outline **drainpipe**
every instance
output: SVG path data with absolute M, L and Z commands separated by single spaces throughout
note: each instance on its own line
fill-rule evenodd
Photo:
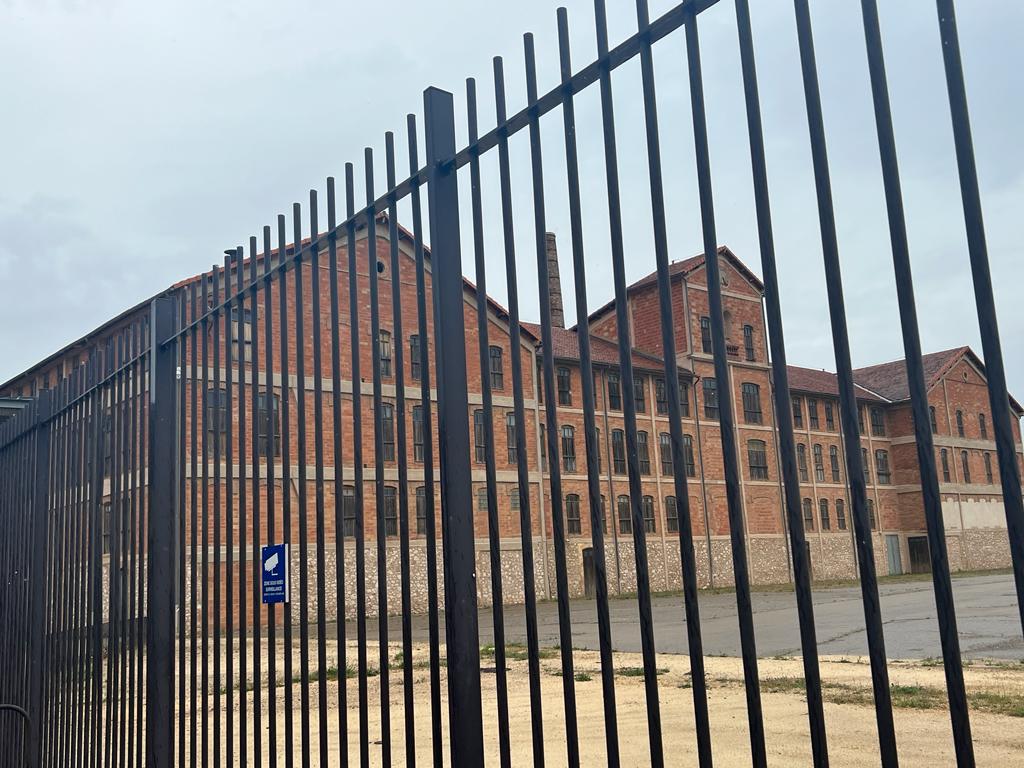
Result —
M 787 575 L 789 583 L 793 583 L 794 578 L 789 536 L 789 531 L 784 488 L 781 465 L 781 451 L 779 443 L 779 415 L 776 410 L 774 393 L 776 385 L 771 365 L 771 361 L 766 332 L 764 336 L 763 350 L 765 355 L 765 360 L 769 364 L 768 373 L 770 385 L 769 402 L 772 418 L 773 449 L 775 454 L 780 505 L 780 514 L 782 526 L 782 536 L 786 555 Z M 763 328 L 767 329 L 767 320 L 765 312 L 763 297 L 761 303 Z

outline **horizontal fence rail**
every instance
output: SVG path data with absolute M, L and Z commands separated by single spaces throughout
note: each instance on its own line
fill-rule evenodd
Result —
M 675 764 L 680 730 L 693 729 L 685 762 L 711 767 L 724 751 L 712 728 L 699 586 L 734 586 L 750 764 L 767 765 L 773 735 L 763 700 L 751 589 L 758 551 L 745 481 L 777 480 L 776 520 L 783 572 L 794 582 L 811 763 L 830 764 L 814 608 L 806 446 L 798 442 L 780 299 L 780 284 L 752 24 L 748 0 L 734 2 L 760 269 L 758 339 L 736 344 L 734 274 L 747 279 L 720 243 L 699 29 L 718 0 L 687 0 L 651 21 L 646 0 L 635 2 L 636 33 L 611 48 L 605 0 L 594 0 L 595 60 L 573 70 L 568 11 L 556 13 L 558 85 L 541 93 L 534 36 L 522 38 L 526 104 L 509 112 L 504 59 L 493 59 L 494 126 L 478 109 L 477 81 L 467 79 L 463 117 L 451 92 L 426 89 L 421 120 L 408 115 L 405 142 L 387 132 L 381 180 L 371 150 L 319 190 L 219 258 L 209 271 L 179 284 L 121 323 L 0 427 L 0 654 L 0 745 L 0 766 L 298 766 Z M 793 0 L 794 22 L 836 369 L 834 478 L 842 487 L 837 513 L 859 580 L 877 731 L 861 735 L 887 767 L 899 763 L 877 570 L 884 563 L 861 391 L 855 378 L 809 2 Z M 905 371 L 955 758 L 959 765 L 975 764 L 965 686 L 895 137 L 876 0 L 862 0 L 863 28 L 906 361 Z M 939 24 L 1010 554 L 1024 627 L 1024 525 L 1018 445 L 999 341 L 953 4 L 937 0 Z M 671 166 L 658 107 L 687 90 L 700 228 L 699 255 L 684 263 L 669 235 Z M 653 600 L 670 573 L 682 596 L 691 714 L 665 697 Z M 613 630 L 613 595 L 627 595 L 638 638 L 638 693 L 623 716 L 622 658 Z M 631 245 L 627 163 L 642 167 L 651 259 Z M 615 101 L 632 63 L 643 142 L 625 148 Z M 687 82 L 657 77 L 655 51 L 678 32 Z M 597 311 L 587 285 L 588 268 L 608 259 L 612 302 Z M 596 624 L 595 684 L 575 643 L 580 621 Z M 560 204 L 568 210 L 569 258 L 560 260 L 549 224 Z M 759 386 L 736 380 L 741 351 L 772 393 L 764 417 Z M 593 115 L 601 152 L 584 159 L 577 140 L 585 115 Z M 649 287 L 644 346 L 636 341 L 636 287 Z M 603 183 L 601 228 L 590 226 L 588 185 Z M 542 641 L 542 599 L 552 599 L 552 648 Z M 575 326 L 565 324 L 561 265 L 575 304 Z M 600 724 L 579 717 L 600 690 Z M 628 285 L 627 273 L 646 257 L 644 281 Z M 743 431 L 754 418 L 771 437 L 755 440 Z M 710 502 L 705 463 L 721 475 Z M 701 307 L 690 307 L 685 281 L 700 292 Z M 592 85 L 596 112 L 577 107 Z M 640 748 L 623 734 L 642 727 Z

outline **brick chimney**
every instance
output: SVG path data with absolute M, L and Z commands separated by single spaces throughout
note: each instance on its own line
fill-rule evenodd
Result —
M 550 299 L 550 307 L 552 326 L 558 328 L 565 328 L 565 324 L 562 295 L 560 281 L 556 237 L 553 232 L 546 232 L 546 255 L 548 271 L 548 284 Z

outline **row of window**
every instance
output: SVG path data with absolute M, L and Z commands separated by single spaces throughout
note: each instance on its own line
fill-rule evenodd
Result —
M 955 419 L 957 434 L 961 438 L 965 437 L 965 422 L 963 410 L 955 410 Z M 981 439 L 988 439 L 988 427 L 986 413 L 978 413 L 977 417 L 979 432 Z M 931 430 L 933 434 L 937 434 L 938 430 L 936 412 L 935 406 L 929 406 L 929 413 Z
M 960 481 L 969 485 L 972 481 L 968 451 L 963 450 L 960 452 L 961 470 L 961 476 Z M 940 448 L 940 460 L 943 478 L 943 482 L 951 482 L 951 476 L 949 452 L 946 448 Z M 994 475 L 991 454 L 984 452 L 983 457 L 986 484 L 990 485 L 994 483 Z
M 832 521 L 829 500 L 825 498 L 820 498 L 818 508 L 819 525 L 822 531 L 832 530 Z M 815 529 L 814 505 L 810 498 L 802 498 L 802 511 L 805 529 L 811 531 Z M 835 525 L 838 530 L 847 530 L 847 519 L 845 503 L 844 499 L 836 499 L 834 503 L 835 517 Z M 869 523 L 872 530 L 877 529 L 877 521 L 873 499 L 867 499 Z
M 575 473 L 581 469 L 585 470 L 577 460 L 575 428 L 571 425 L 560 426 L 559 439 L 562 470 L 568 473 Z M 611 431 L 612 467 L 613 473 L 623 475 L 627 473 L 627 452 L 625 430 L 615 429 Z M 660 433 L 657 441 L 662 476 L 674 476 L 674 455 L 670 433 Z M 649 434 L 644 431 L 637 431 L 636 439 L 638 467 L 641 475 L 650 475 L 652 470 Z M 684 464 L 686 475 L 693 478 L 696 474 L 692 435 L 686 433 L 683 437 L 684 445 Z M 478 464 L 485 461 L 485 445 L 483 431 L 483 410 L 477 410 L 474 415 L 474 423 L 480 423 L 480 429 L 476 430 L 476 446 L 475 457 Z M 541 423 L 541 461 L 543 469 L 547 469 L 547 450 L 546 427 Z M 595 430 L 597 439 L 597 471 L 603 471 L 600 430 Z M 510 464 L 514 454 L 510 447 Z M 513 437 L 510 430 L 509 441 Z
M 824 415 L 825 431 L 836 431 L 836 404 L 830 400 L 823 401 L 820 413 L 818 399 L 808 397 L 806 401 L 807 423 L 809 430 L 821 430 L 821 411 Z M 870 428 L 872 436 L 881 437 L 886 436 L 886 427 L 884 409 L 876 406 L 869 409 Z M 791 401 L 794 427 L 800 429 L 804 428 L 804 398 L 799 396 L 792 396 Z M 858 406 L 858 423 L 860 434 L 865 434 L 864 406 Z
M 713 354 L 712 330 L 710 317 L 705 316 L 700 317 L 701 339 L 701 349 L 704 354 Z M 750 361 L 755 361 L 756 357 L 754 343 L 753 325 L 744 325 L 742 329 L 745 360 Z

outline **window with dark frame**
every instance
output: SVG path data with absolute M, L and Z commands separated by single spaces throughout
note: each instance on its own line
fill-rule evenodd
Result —
M 763 420 L 763 416 L 760 397 L 760 388 L 758 384 L 749 382 L 745 382 L 741 386 L 743 408 L 745 422 L 751 424 L 761 424 Z
M 835 431 L 835 426 L 834 407 L 832 401 L 824 401 L 824 409 L 826 424 L 826 429 L 829 431 Z
M 867 499 L 867 505 L 870 529 L 875 530 L 878 526 L 875 510 L 874 499 Z
M 656 523 L 654 501 L 652 496 L 646 495 L 642 497 L 641 508 L 644 520 L 645 533 L 656 533 Z
M 828 500 L 824 498 L 819 500 L 821 530 L 825 531 L 830 529 L 830 518 Z
M 684 457 L 687 477 L 694 478 L 696 474 L 695 459 L 692 434 L 684 434 L 683 438 L 684 442 Z
M 706 354 L 712 354 L 713 350 L 711 330 L 711 322 L 710 317 L 703 316 L 700 318 L 701 338 L 702 352 Z
M 548 467 L 547 460 L 547 448 L 546 427 L 545 423 L 541 423 L 539 436 L 540 438 L 540 448 L 541 468 L 546 471 Z
M 951 482 L 951 476 L 948 451 L 945 447 L 940 450 L 940 456 L 943 478 L 943 482 Z
M 878 484 L 885 485 L 891 484 L 891 474 L 888 451 L 880 449 L 875 451 L 876 465 L 876 476 Z
M 503 389 L 503 351 L 501 347 L 493 345 L 489 347 L 490 383 L 491 390 L 499 390 Z
M 935 406 L 929 406 L 929 413 L 930 425 L 932 434 L 937 434 L 938 430 L 937 425 L 936 410 Z
M 867 448 L 861 448 L 862 456 L 862 460 L 865 484 L 870 485 L 871 483 L 870 463 Z
M 228 414 L 227 407 L 227 389 L 209 388 L 207 392 L 206 415 L 206 428 L 210 445 L 211 455 L 216 446 L 223 453 L 226 449 L 226 431 Z M 104 417 L 104 435 L 109 436 L 112 423 L 109 411 Z M 109 437 L 105 438 L 105 474 L 110 474 L 106 469 L 107 458 L 110 452 L 109 447 Z
M 382 435 L 383 457 L 384 461 L 394 461 L 396 457 L 395 436 L 394 407 L 391 403 L 381 403 L 381 419 Z
M 608 404 L 609 409 L 621 411 L 622 409 L 620 375 L 616 372 L 609 372 L 607 376 Z
M 655 383 L 656 411 L 660 415 L 668 414 L 667 388 L 664 378 L 656 378 Z
M 818 403 L 817 399 L 813 398 L 808 398 L 807 403 L 809 428 L 816 430 L 820 427 L 818 411 L 817 407 Z
M 717 383 L 715 377 L 707 377 L 702 379 L 702 384 L 704 399 L 704 410 L 706 418 L 715 420 L 719 420 L 719 402 L 717 388 Z
M 756 358 L 755 353 L 753 333 L 753 327 L 750 325 L 743 325 L 743 337 L 745 353 L 745 357 L 747 361 L 755 361 Z
M 806 445 L 802 443 L 797 445 L 797 459 L 800 481 L 805 482 L 809 482 L 809 475 L 806 449 Z
M 612 442 L 613 474 L 626 474 L 626 457 L 624 431 L 620 429 L 614 429 L 612 432 Z
M 521 496 L 519 490 L 519 486 L 516 485 L 509 488 L 510 509 L 514 511 L 519 511 L 521 508 Z
M 509 465 L 516 465 L 518 462 L 515 411 L 508 411 L 506 414 L 506 432 L 507 454 L 507 461 Z
M 619 495 L 617 501 L 617 507 L 619 522 L 619 527 L 620 533 L 627 534 L 632 533 L 632 522 L 630 504 L 630 500 L 628 496 L 624 495 Z
M 475 409 L 473 415 L 474 445 L 474 461 L 481 464 L 486 461 L 486 444 L 484 414 L 483 409 Z
M 983 456 L 986 479 L 986 483 L 990 485 L 993 484 L 994 480 L 992 463 L 990 454 L 986 453 Z
M 830 462 L 832 482 L 837 483 L 841 482 L 841 477 L 839 455 L 838 447 L 834 445 L 829 447 Z
M 412 409 L 412 414 L 414 461 L 419 462 L 423 462 L 425 453 L 424 440 L 423 405 L 414 405 Z
M 606 501 L 606 497 L 602 494 L 600 498 L 600 508 L 602 532 L 607 535 L 608 531 Z
M 813 504 L 811 498 L 804 498 L 802 501 L 802 507 L 805 529 L 810 531 L 814 531 L 814 521 Z
M 645 378 L 638 374 L 634 374 L 633 384 L 634 392 L 634 400 L 636 413 L 646 413 Z
M 837 528 L 840 530 L 847 530 L 847 524 L 844 499 L 836 499 L 835 502 L 836 518 Z
M 582 530 L 580 504 L 580 498 L 578 494 L 573 493 L 567 495 L 565 500 L 566 529 L 568 534 L 581 534 Z
M 988 438 L 988 433 L 986 415 L 983 413 L 979 413 L 978 416 L 979 430 L 981 438 L 987 440 Z
M 422 380 L 420 336 L 418 334 L 414 334 L 409 337 L 410 349 L 410 372 L 411 380 L 416 381 Z
M 680 381 L 679 385 L 680 389 L 680 416 L 689 418 L 690 414 L 690 386 L 689 382 L 684 382 Z
M 662 476 L 670 477 L 674 475 L 674 468 L 671 438 L 670 433 L 660 433 L 659 438 L 659 452 Z
M 791 401 L 794 427 L 799 428 L 803 428 L 803 419 L 802 398 L 796 396 L 792 396 Z
M 871 430 L 873 436 L 885 436 L 886 432 L 884 412 L 880 407 L 873 407 L 870 412 Z
M 240 340 L 243 344 L 242 359 L 247 362 L 252 361 L 252 334 L 254 315 L 252 308 L 241 309 L 234 305 L 231 309 L 231 342 L 237 344 Z M 241 316 L 241 324 L 238 322 Z
M 666 525 L 666 531 L 669 533 L 679 533 L 679 521 L 678 510 L 675 496 L 670 495 L 665 497 Z
M 865 435 L 865 428 L 864 413 L 865 409 L 863 405 L 858 405 L 857 415 L 858 421 L 858 430 L 860 435 Z
M 424 535 L 427 533 L 426 512 L 426 499 L 424 486 L 420 486 L 416 488 L 415 506 L 416 522 L 416 535 Z
M 598 473 L 602 473 L 602 453 L 601 430 L 595 428 L 595 440 L 597 464 L 597 469 Z
M 557 381 L 558 405 L 572 406 L 571 380 L 571 373 L 569 368 L 561 365 L 557 370 Z
M 392 355 L 391 334 L 389 331 L 379 330 L 379 347 L 380 371 L 382 377 L 392 377 Z
M 356 533 L 356 500 L 355 487 L 350 485 L 343 486 L 342 500 L 343 522 L 343 536 L 347 538 L 355 537 Z
M 963 414 L 961 410 L 957 410 L 955 414 L 956 424 L 958 436 L 962 438 L 965 437 L 965 432 Z
M 651 466 L 648 439 L 648 433 L 644 431 L 638 431 L 636 436 L 637 440 L 637 450 L 639 467 L 641 475 L 651 475 Z
M 963 480 L 965 484 L 971 484 L 971 477 L 968 451 L 965 450 L 961 452 L 961 460 Z
M 385 535 L 388 537 L 394 537 L 398 536 L 397 489 L 392 486 L 384 486 L 383 505 L 385 528 Z
M 825 475 L 823 459 L 823 450 L 821 444 L 814 444 L 813 449 L 813 456 L 816 481 L 820 483 L 825 482 Z
M 257 452 L 262 456 L 269 454 L 274 457 L 280 456 L 281 450 L 280 407 L 280 399 L 278 395 L 264 391 L 258 393 L 256 405 L 257 445 Z
M 576 472 L 576 458 L 574 428 L 570 425 L 563 425 L 561 428 L 561 444 L 563 464 L 563 468 L 565 472 L 570 473 Z
M 750 440 L 748 443 L 748 457 L 750 476 L 751 480 L 769 480 L 768 460 L 765 441 L 761 440 Z
M 483 512 L 488 512 L 489 508 L 487 488 L 486 485 L 484 485 L 477 488 L 477 510 Z
M 110 502 L 104 502 L 102 505 L 101 535 L 102 539 L 101 548 L 102 546 L 102 554 L 111 554 L 112 505 Z

